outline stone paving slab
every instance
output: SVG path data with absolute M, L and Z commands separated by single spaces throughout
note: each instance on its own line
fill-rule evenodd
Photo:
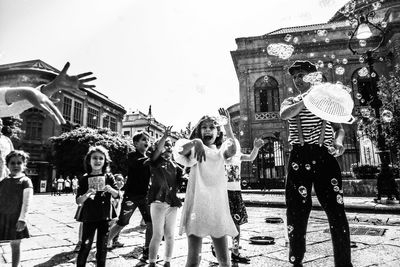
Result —
M 366 212 L 387 213 L 396 214 L 400 214 L 400 204 L 397 200 L 395 203 L 386 203 L 386 199 L 382 199 L 382 204 L 376 203 L 373 201 L 373 197 L 354 197 L 344 196 L 344 203 L 346 211 L 359 212 L 359 211 Z M 278 207 L 282 208 L 286 207 L 284 191 L 274 192 L 263 192 L 252 190 L 243 190 L 242 193 L 243 199 L 247 206 L 274 207 Z M 321 210 L 322 208 L 318 201 L 317 196 L 312 196 L 312 205 L 313 209 Z
M 73 216 L 76 209 L 73 196 L 66 196 L 54 197 L 47 195 L 35 195 L 33 199 L 32 210 L 29 220 L 29 230 L 34 233 L 33 237 L 22 241 L 22 266 L 26 267 L 75 266 L 76 256 L 73 252 L 78 236 L 79 224 L 68 216 Z M 273 224 L 265 223 L 265 217 L 285 217 L 285 209 L 271 208 L 247 207 L 249 222 L 241 227 L 241 254 L 251 257 L 251 265 L 238 264 L 232 266 L 290 266 L 287 261 L 288 249 L 285 245 L 284 230 L 284 224 Z M 400 258 L 400 216 L 389 214 L 347 213 L 348 218 L 351 226 L 374 227 L 387 229 L 383 236 L 372 236 L 352 235 L 351 240 L 357 243 L 357 248 L 352 248 L 352 255 L 354 266 L 399 266 Z M 329 228 L 326 216 L 323 211 L 313 210 L 310 215 L 307 238 L 307 249 L 304 266 L 333 266 L 332 246 L 329 232 L 324 234 L 324 230 Z M 107 254 L 107 266 L 146 266 L 137 259 L 141 256 L 145 228 L 139 226 L 141 218 L 140 214 L 137 210 L 133 216 L 130 223 L 121 233 L 120 241 L 126 243 L 124 247 L 115 249 Z M 175 246 L 173 258 L 171 264 L 178 267 L 185 265 L 187 252 L 187 241 L 186 236 L 178 236 L 178 227 L 175 232 Z M 210 252 L 211 238 L 204 238 L 203 241 L 201 266 L 217 266 L 216 260 Z M 0 242 L 0 266 L 10 266 L 11 253 L 9 244 Z M 275 238 L 276 243 L 272 245 L 254 245 L 249 242 L 249 238 L 256 235 L 267 235 Z M 94 262 L 95 248 L 90 253 L 87 266 L 95 266 Z M 159 254 L 161 258 L 166 245 L 161 244 Z

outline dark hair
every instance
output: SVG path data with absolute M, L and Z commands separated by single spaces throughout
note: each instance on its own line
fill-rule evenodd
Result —
M 137 142 L 143 137 L 151 138 L 150 137 L 150 136 L 148 132 L 146 131 L 139 131 L 137 132 L 133 135 L 132 140 L 133 142 Z
M 212 116 L 204 115 L 199 121 L 194 128 L 191 134 L 190 135 L 189 139 L 193 139 L 198 138 L 202 139 L 201 132 L 201 126 L 203 122 L 208 121 L 212 121 L 215 125 L 217 129 L 217 136 L 215 141 L 214 144 L 218 147 L 222 144 L 223 138 L 223 132 L 221 131 L 221 127 L 222 126 L 218 125 L 216 117 Z
M 91 173 L 92 169 L 91 165 L 90 164 L 91 155 L 96 152 L 102 153 L 103 154 L 105 158 L 105 162 L 103 167 L 102 170 L 103 173 L 106 173 L 108 169 L 109 165 L 109 164 L 111 161 L 108 150 L 102 146 L 100 145 L 96 146 L 93 146 L 89 147 L 89 149 L 84 159 L 84 165 L 85 171 L 89 174 Z
M 16 157 L 21 157 L 24 163 L 28 163 L 27 162 L 29 158 L 29 154 L 28 153 L 21 150 L 13 150 L 15 151 L 11 151 L 6 157 L 6 165 L 8 165 L 11 159 L 11 158 Z
M 122 179 L 124 182 L 125 180 L 122 174 L 120 173 L 117 174 L 114 174 L 115 181 L 120 180 L 118 179 Z

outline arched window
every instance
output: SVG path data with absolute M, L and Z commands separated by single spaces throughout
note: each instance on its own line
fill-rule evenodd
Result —
M 261 77 L 256 81 L 254 86 L 255 92 L 255 112 L 278 112 L 280 103 L 279 98 L 279 93 L 278 82 L 271 76 L 266 75 Z

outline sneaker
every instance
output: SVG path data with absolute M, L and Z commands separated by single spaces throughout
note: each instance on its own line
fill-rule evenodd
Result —
M 149 258 L 149 248 L 143 248 L 142 257 L 141 256 L 140 261 L 144 262 L 148 262 L 147 261 Z
M 79 241 L 76 246 L 74 250 L 74 252 L 79 252 L 79 251 L 81 247 L 81 241 Z
M 124 243 L 118 242 L 120 241 L 115 241 L 114 243 L 113 241 L 112 247 L 115 248 L 120 248 L 124 246 Z
M 214 257 L 216 257 L 216 253 L 213 245 L 211 245 L 211 252 Z
M 242 256 L 241 257 L 240 253 L 236 255 L 237 254 L 231 253 L 231 261 L 237 263 L 250 263 L 250 259 L 248 257 Z

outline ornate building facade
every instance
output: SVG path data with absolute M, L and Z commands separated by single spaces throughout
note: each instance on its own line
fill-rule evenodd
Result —
M 123 125 L 122 127 L 123 135 L 132 137 L 137 131 L 147 131 L 150 135 L 150 141 L 152 144 L 156 140 L 162 137 L 166 126 L 158 121 L 152 116 L 151 112 L 151 108 L 150 106 L 148 114 L 146 114 L 138 110 L 134 112 L 130 112 L 125 115 L 122 123 Z M 183 138 L 181 134 L 173 131 L 170 137 L 174 145 L 179 138 Z
M 41 181 L 47 181 L 48 189 L 51 179 L 56 176 L 56 171 L 51 164 L 50 159 L 52 154 L 51 145 L 49 141 L 50 137 L 59 135 L 74 128 L 81 126 L 109 128 L 114 131 L 121 133 L 122 129 L 122 120 L 126 111 L 124 107 L 108 98 L 107 96 L 94 89 L 83 89 L 87 95 L 61 91 L 52 96 L 61 100 L 55 104 L 61 112 L 68 123 L 60 126 L 54 123 L 49 116 L 40 110 L 33 108 L 29 109 L 21 114 L 22 124 L 21 128 L 25 133 L 18 148 L 22 149 L 30 153 L 31 158 L 28 167 L 28 173 L 34 184 L 35 191 L 39 190 Z M 46 63 L 40 60 L 34 60 L 22 62 L 0 65 L 0 87 L 13 87 L 20 86 L 35 87 L 52 81 L 60 71 Z
M 287 68 L 296 60 L 308 60 L 316 64 L 326 80 L 332 83 L 340 82 L 352 89 L 352 95 L 355 102 L 355 114 L 359 109 L 360 101 L 356 96 L 363 86 L 369 86 L 370 79 L 360 76 L 357 72 L 367 64 L 358 56 L 352 54 L 348 47 L 349 35 L 354 29 L 343 13 L 338 11 L 327 23 L 303 26 L 298 26 L 280 29 L 261 36 L 236 38 L 237 49 L 231 53 L 239 84 L 240 96 L 239 113 L 232 117 L 237 122 L 236 129 L 242 145 L 242 150 L 246 152 L 252 149 L 254 137 L 262 137 L 267 142 L 260 152 L 257 160 L 252 164 L 244 164 L 242 171 L 242 177 L 250 184 L 260 183 L 261 179 L 268 179 L 273 182 L 273 186 L 282 187 L 285 175 L 284 166 L 287 161 L 290 147 L 287 141 L 288 133 L 286 122 L 280 119 L 279 114 L 281 102 L 286 98 L 297 93 Z M 385 23 L 385 39 L 383 45 L 377 52 L 377 62 L 373 64 L 377 77 L 388 74 L 400 61 L 400 1 L 386 0 L 376 12 L 376 19 Z M 346 133 L 345 143 L 346 153 L 338 159 L 344 174 L 350 173 L 350 164 L 359 161 L 359 150 L 356 133 L 356 125 L 344 125 Z M 287 59 L 283 59 L 267 54 L 268 44 L 284 43 L 294 46 L 294 51 L 291 57 Z M 380 36 L 372 35 L 361 48 L 376 47 L 380 40 Z M 360 11 L 366 8 L 368 4 L 360 1 L 354 9 Z M 339 66 L 344 69 L 344 73 L 338 70 Z

